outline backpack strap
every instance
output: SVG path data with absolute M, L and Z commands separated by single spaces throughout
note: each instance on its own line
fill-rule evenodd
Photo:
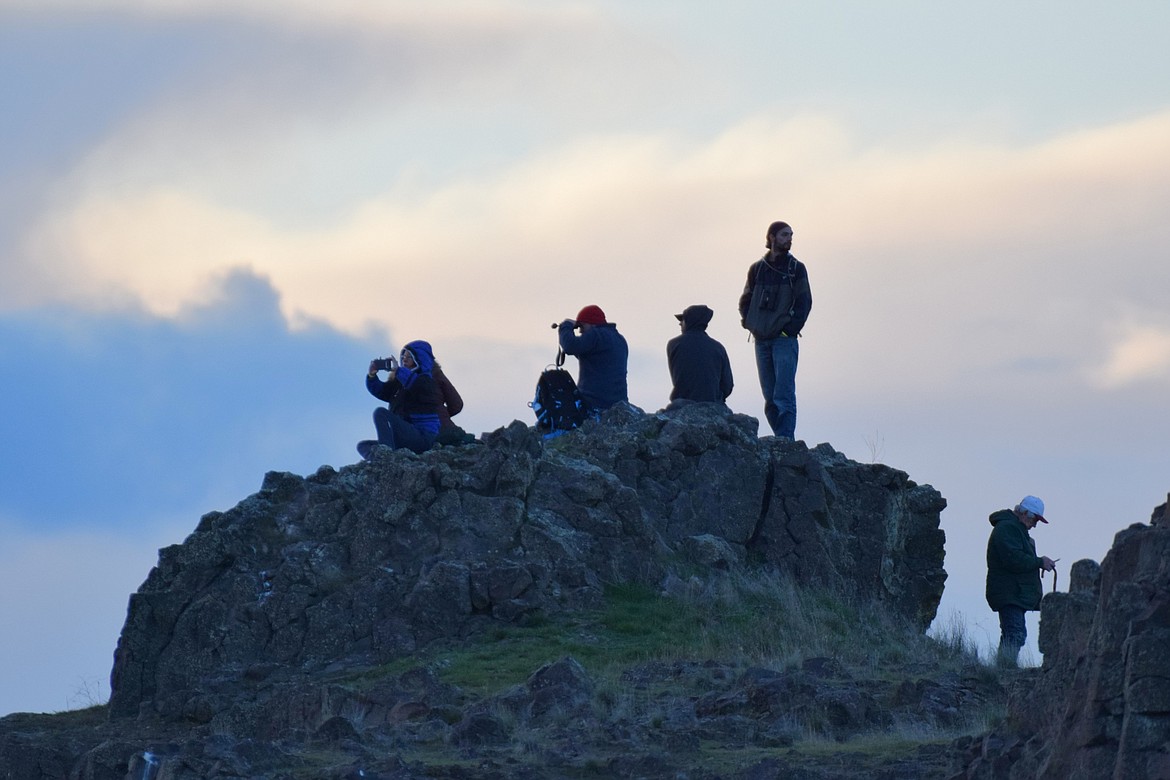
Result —
M 559 368 L 563 366 L 566 359 L 566 355 L 563 349 L 558 348 L 555 365 Z

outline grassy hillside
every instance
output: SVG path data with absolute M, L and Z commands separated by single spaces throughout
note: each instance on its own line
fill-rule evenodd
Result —
M 982 663 L 961 629 L 940 638 L 929 638 L 870 603 L 861 604 L 832 592 L 803 590 L 774 573 L 730 573 L 711 581 L 673 579 L 663 592 L 628 586 L 608 588 L 603 609 L 499 629 L 473 641 L 432 648 L 423 655 L 338 680 L 357 693 L 421 665 L 462 694 L 456 707 L 435 708 L 455 724 L 473 710 L 487 712 L 507 738 L 453 749 L 449 732 L 419 730 L 398 757 L 433 776 L 490 776 L 487 766 L 505 773 L 543 766 L 559 752 L 555 776 L 670 776 L 680 768 L 700 777 L 734 776 L 756 770 L 811 772 L 813 777 L 930 777 L 945 771 L 948 745 L 959 736 L 981 733 L 1005 713 L 999 673 Z M 533 719 L 524 708 L 526 684 L 540 666 L 568 657 L 577 660 L 591 681 L 588 700 Z

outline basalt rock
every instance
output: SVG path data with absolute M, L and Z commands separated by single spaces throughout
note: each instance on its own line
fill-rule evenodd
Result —
M 1041 669 L 1022 672 L 1009 697 L 1009 727 L 960 745 L 958 778 L 1069 778 L 1074 780 L 1170 778 L 1170 526 L 1164 504 L 1155 509 L 1149 525 L 1136 524 L 1118 533 L 1102 564 L 1083 559 L 1072 566 L 1069 592 L 1046 595 L 1041 606 L 1039 648 L 1044 655 Z
M 114 719 L 144 715 L 201 722 L 224 711 L 238 686 L 276 669 L 312 670 L 339 664 L 377 664 L 399 659 L 434 641 L 458 639 L 501 622 L 522 622 L 538 614 L 597 606 L 607 583 L 657 584 L 681 560 L 735 567 L 748 559 L 792 573 L 798 582 L 835 587 L 885 602 L 924 628 L 934 616 L 943 586 L 943 533 L 938 526 L 943 497 L 892 468 L 851 462 L 828 447 L 756 438 L 756 420 L 700 404 L 676 412 L 643 415 L 616 408 L 601 422 L 547 442 L 520 422 L 485 436 L 479 446 L 437 449 L 420 455 L 380 449 L 372 460 L 336 470 L 326 466 L 307 478 L 270 472 L 259 491 L 230 510 L 207 514 L 184 543 L 161 550 L 158 563 L 130 602 L 112 673 L 110 711 Z
M 974 702 L 997 696 L 983 681 L 914 674 L 907 680 L 853 678 L 831 658 L 810 658 L 797 668 L 748 668 L 716 659 L 631 662 L 619 681 L 597 680 L 572 656 L 534 667 L 524 684 L 483 692 L 449 683 L 431 650 L 483 646 L 518 629 L 596 620 L 610 586 L 632 585 L 667 598 L 718 597 L 739 570 L 874 602 L 920 631 L 934 618 L 945 579 L 939 493 L 886 466 L 852 462 L 829 447 L 757 438 L 756 420 L 702 404 L 650 415 L 618 407 L 577 431 L 548 441 L 518 421 L 473 445 L 415 453 L 377 450 L 370 461 L 302 476 L 270 472 L 258 492 L 227 511 L 207 513 L 184 543 L 165 548 L 131 603 L 115 655 L 109 706 L 81 714 L 0 718 L 0 779 L 35 776 L 101 780 L 201 780 L 208 778 L 546 777 L 577 774 L 679 776 L 706 744 L 729 750 L 787 748 L 803 737 L 798 723 L 807 721 L 835 739 L 848 739 L 906 718 L 944 728 Z M 874 765 L 843 753 L 837 769 L 798 776 L 872 777 Z M 910 777 L 936 773 L 946 757 L 930 754 L 881 776 Z M 767 758 L 748 774 L 763 777 L 774 768 Z M 725 777 L 714 769 L 693 777 Z

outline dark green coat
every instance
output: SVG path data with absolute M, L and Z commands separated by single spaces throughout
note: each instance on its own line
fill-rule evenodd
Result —
M 987 562 L 986 599 L 992 610 L 997 611 L 1006 606 L 1014 606 L 1032 611 L 1039 610 L 1042 595 L 1041 570 L 1041 559 L 1036 555 L 1035 544 L 1027 529 L 1012 510 L 1001 510 L 990 515 L 989 520 L 993 527 L 987 550 Z

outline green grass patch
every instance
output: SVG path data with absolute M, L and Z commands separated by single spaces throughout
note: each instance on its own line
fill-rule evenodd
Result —
M 472 646 L 440 652 L 430 661 L 444 680 L 480 695 L 489 695 L 524 681 L 542 665 L 570 655 L 595 675 L 603 676 L 630 664 L 676 654 L 682 639 L 702 631 L 705 617 L 692 608 L 686 608 L 644 586 L 622 585 L 606 589 L 605 609 L 570 620 L 550 620 L 539 626 L 502 626 Z
M 594 682 L 593 710 L 602 720 L 647 733 L 672 735 L 676 717 L 706 693 L 735 688 L 737 675 L 751 665 L 788 671 L 810 658 L 831 658 L 852 680 L 896 683 L 878 688 L 880 697 L 892 697 L 900 682 L 956 671 L 964 677 L 993 675 L 982 665 L 958 626 L 932 638 L 870 601 L 861 601 L 827 589 L 803 589 L 773 571 L 758 569 L 709 577 L 674 578 L 668 596 L 655 587 L 626 584 L 607 587 L 602 608 L 592 612 L 546 615 L 542 621 L 525 624 L 499 624 L 463 642 L 433 645 L 407 659 L 370 669 L 346 681 L 356 687 L 424 666 L 465 693 L 470 701 L 484 700 L 524 683 L 541 666 L 570 655 L 583 665 Z M 930 718 L 903 711 L 888 728 L 837 734 L 815 705 L 778 716 L 747 712 L 743 734 L 704 738 L 687 760 L 692 767 L 719 775 L 734 774 L 767 759 L 779 759 L 794 770 L 836 767 L 858 776 L 914 761 L 932 769 L 946 746 L 958 736 L 978 732 L 1002 712 L 1003 702 L 991 694 L 986 700 L 967 701 L 962 721 L 945 728 Z M 546 733 L 512 722 L 505 707 L 496 713 L 515 730 L 510 745 L 493 749 L 497 758 L 519 762 L 540 761 Z M 575 766 L 560 767 L 565 777 L 604 775 L 615 754 L 598 734 L 577 734 L 587 751 Z M 408 760 L 460 769 L 465 756 L 440 745 L 413 745 L 402 753 Z M 543 724 L 555 733 L 566 724 Z M 667 667 L 636 668 L 647 662 Z
M 908 664 L 952 669 L 979 667 L 966 642 L 951 635 L 944 642 L 925 636 L 872 603 L 856 604 L 852 599 L 823 589 L 805 591 L 773 572 L 758 571 L 724 577 L 717 581 L 699 582 L 681 594 L 669 597 L 646 585 L 618 584 L 605 589 L 605 607 L 595 612 L 551 617 L 531 625 L 503 625 L 458 645 L 436 646 L 421 654 L 369 670 L 353 681 L 382 679 L 421 665 L 432 667 L 442 679 L 478 696 L 489 696 L 525 681 L 539 666 L 571 655 L 599 680 L 610 679 L 635 663 L 718 659 L 723 663 L 784 668 L 813 657 L 830 657 L 847 668 L 863 669 L 866 676 L 881 677 L 884 669 L 900 675 Z
M 686 642 L 687 638 L 700 635 L 710 628 L 710 617 L 694 606 L 660 595 L 648 587 L 637 585 L 619 585 L 606 589 L 606 607 L 600 621 L 614 650 L 626 659 L 633 661 L 657 657 L 662 653 Z

